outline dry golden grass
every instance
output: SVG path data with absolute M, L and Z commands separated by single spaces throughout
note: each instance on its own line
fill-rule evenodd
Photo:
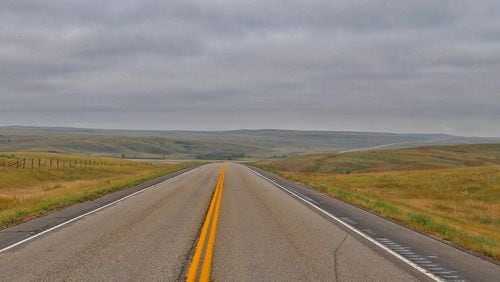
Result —
M 114 191 L 194 165 L 193 163 L 184 163 L 152 165 L 145 163 L 109 158 L 92 157 L 81 155 L 41 153 L 24 153 L 8 153 L 9 158 L 12 155 L 19 158 L 35 158 L 67 160 L 85 160 L 100 163 L 106 163 L 106 165 L 95 165 L 71 167 L 65 166 L 40 167 L 20 169 L 0 167 L 0 227 L 5 227 L 71 204 L 96 198 L 106 193 Z
M 379 172 L 354 174 L 314 173 L 294 173 L 282 171 L 275 171 L 287 178 L 304 183 L 323 192 L 343 200 L 368 209 L 380 215 L 400 222 L 418 230 L 428 233 L 463 247 L 483 254 L 500 261 L 500 166 L 494 166 L 410 171 Z
M 292 172 L 345 173 L 359 173 L 389 171 L 419 170 L 432 169 L 453 168 L 494 165 L 500 165 L 500 144 L 474 144 L 470 145 L 461 145 L 433 146 L 405 149 L 361 151 L 344 153 L 308 155 L 284 159 L 269 160 L 260 162 L 260 165 L 280 170 Z

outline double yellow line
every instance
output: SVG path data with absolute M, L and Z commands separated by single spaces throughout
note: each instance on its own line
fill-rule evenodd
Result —
M 199 281 L 209 281 L 210 277 L 212 262 L 217 226 L 220 210 L 222 196 L 222 192 L 224 184 L 224 178 L 227 167 L 225 163 L 220 172 L 219 176 L 206 218 L 203 224 L 199 239 L 196 246 L 195 252 L 188 271 L 186 279 L 187 282 L 195 282 L 197 277 L 199 271 L 200 272 Z M 201 271 L 199 268 L 203 252 L 204 249 L 205 251 L 203 258 L 203 262 L 201 266 Z M 206 243 L 208 236 L 208 242 Z

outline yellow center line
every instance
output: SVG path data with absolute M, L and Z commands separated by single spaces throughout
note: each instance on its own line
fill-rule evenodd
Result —
M 197 243 L 194 255 L 186 277 L 186 282 L 195 282 L 199 269 L 200 262 L 205 244 L 208 235 L 208 242 L 205 253 L 199 281 L 209 281 L 210 277 L 211 266 L 217 226 L 222 196 L 222 191 L 224 183 L 224 178 L 226 169 L 226 165 L 224 165 L 220 172 L 213 196 L 212 197 L 207 215 L 203 224 L 199 239 Z M 209 235 L 208 230 L 210 230 Z
M 208 243 L 205 254 L 204 262 L 202 266 L 200 277 L 200 281 L 209 281 L 212 263 L 212 260 L 216 234 L 218 221 L 220 210 L 222 195 L 222 188 L 224 184 L 225 166 L 222 172 L 222 177 L 220 187 L 220 192 L 218 195 L 215 212 L 209 238 Z

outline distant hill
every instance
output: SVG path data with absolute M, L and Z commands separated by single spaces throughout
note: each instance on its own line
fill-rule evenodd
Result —
M 353 152 L 341 153 L 308 155 L 276 160 L 261 161 L 258 166 L 271 170 L 312 173 L 351 173 L 384 171 L 450 168 L 495 165 L 500 165 L 500 143 L 492 144 L 476 144 L 460 145 L 430 146 L 414 148 L 383 150 L 368 150 Z
M 410 147 L 435 144 L 448 144 L 500 142 L 500 139 L 462 137 L 440 134 L 404 134 L 338 131 L 309 131 L 275 130 L 268 129 L 258 130 L 210 131 L 168 131 L 114 130 L 69 128 L 27 127 L 11 126 L 9 127 L 0 127 L 0 151 L 46 151 L 90 154 L 132 158 L 158 158 L 185 159 L 189 158 L 210 159 L 276 158 L 315 153 L 333 152 L 381 146 L 385 148 Z

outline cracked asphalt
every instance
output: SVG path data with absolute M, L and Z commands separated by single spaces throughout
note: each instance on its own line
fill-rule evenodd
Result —
M 0 253 L 0 281 L 176 281 L 184 279 L 185 270 L 211 199 L 221 164 L 210 164 L 184 175 L 179 176 L 75 221 L 21 245 Z M 237 164 L 228 164 L 216 237 L 211 280 L 216 281 L 413 281 L 425 279 L 404 265 L 348 232 L 253 173 L 245 166 Z
M 245 167 L 237 164 L 229 164 L 227 171 L 215 251 L 212 278 L 216 281 L 365 281 L 415 281 L 421 279 L 408 272 L 397 263 L 391 260 L 359 239 L 348 233 L 262 178 L 258 177 Z

